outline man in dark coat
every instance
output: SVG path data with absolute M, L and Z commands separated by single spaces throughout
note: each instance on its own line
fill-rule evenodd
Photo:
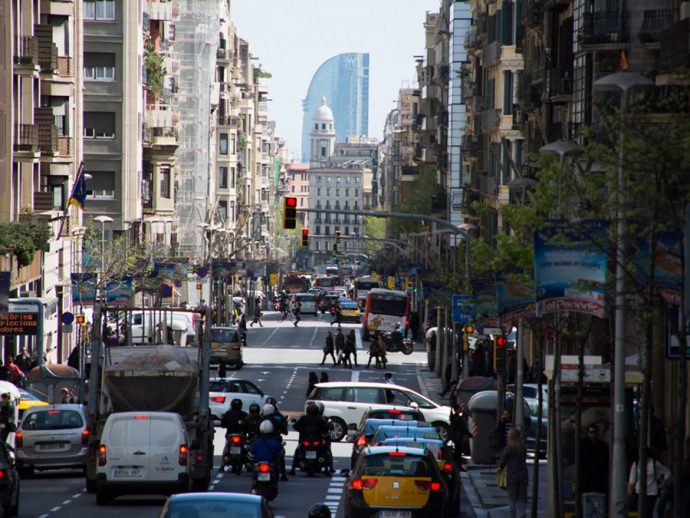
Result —
M 599 430 L 596 424 L 592 424 L 587 427 L 587 437 L 581 441 L 581 481 L 580 485 L 582 493 L 593 492 L 608 494 L 609 474 L 609 449 L 607 444 L 599 438 Z

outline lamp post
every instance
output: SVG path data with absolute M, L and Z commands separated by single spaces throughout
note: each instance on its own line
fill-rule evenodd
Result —
M 102 215 L 94 218 L 94 221 L 100 222 L 102 231 L 101 234 L 101 280 L 102 282 L 104 277 L 105 271 L 105 223 L 111 223 L 115 220 L 108 216 Z
M 622 517 L 626 516 L 626 463 L 625 440 L 625 344 L 624 340 L 625 320 L 625 300 L 624 296 L 625 280 L 624 258 L 625 242 L 624 236 L 626 227 L 624 220 L 625 214 L 623 207 L 625 202 L 624 141 L 624 134 L 621 127 L 619 134 L 619 157 L 617 183 L 618 192 L 617 196 L 616 259 L 615 285 L 616 285 L 614 331 L 615 335 L 614 350 L 614 409 L 611 482 L 609 504 L 609 517 Z M 621 97 L 620 106 L 622 119 L 627 114 L 628 95 L 631 88 L 653 86 L 654 82 L 648 78 L 639 74 L 627 72 L 617 72 L 598 79 L 593 85 L 595 89 L 619 91 Z

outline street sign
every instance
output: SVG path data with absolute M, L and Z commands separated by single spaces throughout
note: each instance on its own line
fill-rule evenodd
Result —
M 69 312 L 63 312 L 61 318 L 62 323 L 66 326 L 72 324 L 75 318 L 73 313 Z M 63 330 L 64 332 L 64 327 Z
M 63 324 L 62 331 L 64 333 L 71 333 L 73 330 L 73 328 L 72 324 L 65 324 L 64 326 Z
M 466 324 L 474 320 L 474 314 L 475 310 L 471 295 L 461 294 L 454 294 L 452 297 L 452 321 L 456 324 Z
M 9 313 L 0 313 L 0 335 L 37 335 L 38 331 L 40 309 L 37 305 L 29 303 L 25 304 L 14 302 L 9 302 Z

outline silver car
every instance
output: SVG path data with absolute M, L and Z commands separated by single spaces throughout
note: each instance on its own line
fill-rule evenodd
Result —
M 85 469 L 88 446 L 89 432 L 87 426 L 87 418 L 84 406 L 79 404 L 58 404 L 46 406 L 30 408 L 26 410 L 15 436 L 16 462 L 21 477 L 33 474 L 33 469 L 74 468 Z

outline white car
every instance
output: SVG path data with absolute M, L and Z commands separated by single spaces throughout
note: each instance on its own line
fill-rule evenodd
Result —
M 316 296 L 311 293 L 300 293 L 295 295 L 300 304 L 300 310 L 301 314 L 312 314 L 316 317 L 318 310 L 317 312 Z
M 416 403 L 416 408 L 422 412 L 426 421 L 433 424 L 443 439 L 447 436 L 451 409 L 447 406 L 441 406 L 420 394 L 403 386 L 382 383 L 354 382 L 329 382 L 317 384 L 305 403 L 305 413 L 308 406 L 317 402 L 324 404 L 324 415 L 332 425 L 331 436 L 332 441 L 340 441 L 347 433 L 348 425 L 359 423 L 364 412 L 370 408 L 374 407 L 378 408 L 411 407 Z
M 236 398 L 242 401 L 242 410 L 248 412 L 249 406 L 253 403 L 257 403 L 261 408 L 270 396 L 266 394 L 252 382 L 247 380 L 235 378 L 211 378 L 209 390 L 209 406 L 213 421 L 219 421 L 222 417 L 230 408 L 231 401 Z

